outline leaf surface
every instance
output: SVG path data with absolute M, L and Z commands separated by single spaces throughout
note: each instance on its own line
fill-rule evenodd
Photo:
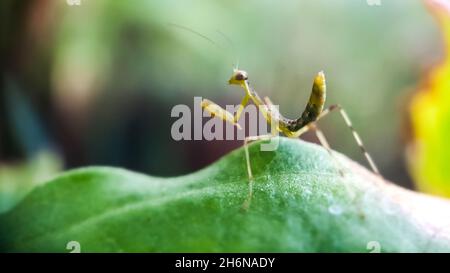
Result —
M 250 147 L 251 160 L 255 178 L 253 199 L 250 208 L 244 212 L 241 208 L 248 194 L 248 183 L 243 149 L 238 149 L 207 168 L 189 175 L 173 178 L 155 178 L 121 169 L 104 167 L 92 167 L 69 171 L 35 189 L 15 207 L 0 216 L 0 250 L 10 252 L 68 252 L 65 247 L 69 241 L 79 241 L 82 252 L 324 252 L 370 252 L 372 245 L 380 246 L 382 252 L 450 251 L 450 238 L 448 230 L 450 226 L 450 205 L 448 201 L 401 189 L 379 178 L 345 157 L 336 153 L 337 158 L 345 173 L 343 177 L 339 175 L 335 162 L 323 148 L 303 141 L 281 138 L 279 148 L 274 152 L 260 151 L 260 143 L 253 143 Z

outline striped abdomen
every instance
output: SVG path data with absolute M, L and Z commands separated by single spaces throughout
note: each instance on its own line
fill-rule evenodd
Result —
M 308 102 L 305 109 L 302 114 L 300 118 L 293 120 L 288 119 L 284 119 L 285 126 L 289 131 L 293 132 L 297 131 L 311 122 L 315 121 L 319 116 L 323 110 L 326 98 L 326 85 L 324 73 L 322 71 L 317 74 L 314 80 L 311 94 Z

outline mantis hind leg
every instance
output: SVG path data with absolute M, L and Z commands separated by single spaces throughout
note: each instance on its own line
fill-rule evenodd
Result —
M 342 166 L 339 162 L 331 149 L 331 148 L 325 136 L 321 130 L 319 129 L 315 123 L 313 123 L 307 126 L 316 133 L 315 134 L 321 144 L 327 151 L 333 160 L 338 170 L 340 175 L 343 177 L 344 175 L 343 167 Z
M 299 130 L 291 134 L 290 137 L 294 138 L 298 138 L 303 134 L 309 131 L 314 131 L 315 134 L 320 143 L 327 151 L 333 160 L 335 165 L 341 176 L 344 176 L 344 173 L 342 165 L 339 162 L 331 149 L 331 148 L 324 134 L 318 127 L 316 123 L 317 122 L 312 122 L 307 125 L 303 127 Z
M 353 127 L 352 123 L 348 115 L 342 106 L 338 105 L 331 105 L 323 111 L 317 120 L 318 120 L 324 117 L 330 113 L 336 110 L 338 110 L 341 116 L 344 120 L 347 126 L 351 131 L 354 139 L 369 164 L 373 172 L 374 173 L 379 176 L 382 177 L 375 163 L 370 155 L 367 151 L 359 135 Z
M 331 149 L 329 144 L 325 136 L 321 130 L 319 129 L 315 123 L 313 123 L 306 126 L 315 132 L 316 136 L 321 144 L 327 151 L 330 156 L 333 160 L 333 162 L 339 172 L 340 176 L 343 177 L 345 176 L 344 168 Z M 352 188 L 349 187 L 348 184 L 344 183 L 345 190 L 351 195 L 349 196 L 353 196 L 354 192 L 353 192 Z

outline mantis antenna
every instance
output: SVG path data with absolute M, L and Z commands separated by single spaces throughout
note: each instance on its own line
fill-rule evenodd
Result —
M 215 41 L 209 37 L 189 27 L 181 25 L 174 23 L 169 23 L 167 24 L 171 27 L 177 28 L 181 30 L 186 31 L 199 37 L 205 40 L 216 47 L 217 48 L 224 50 L 225 48 Z M 236 48 L 234 43 L 232 39 L 220 30 L 216 30 L 217 33 L 222 37 L 223 37 L 231 49 L 233 56 L 237 56 L 236 52 Z M 236 60 L 236 66 L 232 65 L 233 66 L 233 70 L 237 70 L 239 66 L 239 58 L 237 57 Z

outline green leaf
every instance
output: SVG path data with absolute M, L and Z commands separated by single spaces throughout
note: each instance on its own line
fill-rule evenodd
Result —
M 382 252 L 401 252 L 450 251 L 450 237 L 448 233 L 450 206 L 448 201 L 435 198 L 401 189 L 380 179 L 355 163 L 336 153 L 339 163 L 346 172 L 343 178 L 338 173 L 335 162 L 322 147 L 297 140 L 281 138 L 278 150 L 271 152 L 260 151 L 260 143 L 253 143 L 250 148 L 252 167 L 255 175 L 254 194 L 250 208 L 245 211 L 240 208 L 248 195 L 248 183 L 243 149 L 238 149 L 207 168 L 186 176 L 166 179 L 150 177 L 120 169 L 101 167 L 86 168 L 67 172 L 50 182 L 36 188 L 20 203 L 11 210 L 0 216 L 0 250 L 10 252 L 67 252 L 66 245 L 71 241 L 79 242 L 82 252 L 210 252 L 285 251 L 330 252 L 369 252 L 368 248 L 380 246 Z
M 28 161 L 20 164 L 5 165 L 0 165 L 0 213 L 7 211 L 20 201 L 23 197 L 35 187 L 46 182 L 49 179 L 55 176 L 62 168 L 62 161 L 54 152 L 45 150 L 38 153 Z

